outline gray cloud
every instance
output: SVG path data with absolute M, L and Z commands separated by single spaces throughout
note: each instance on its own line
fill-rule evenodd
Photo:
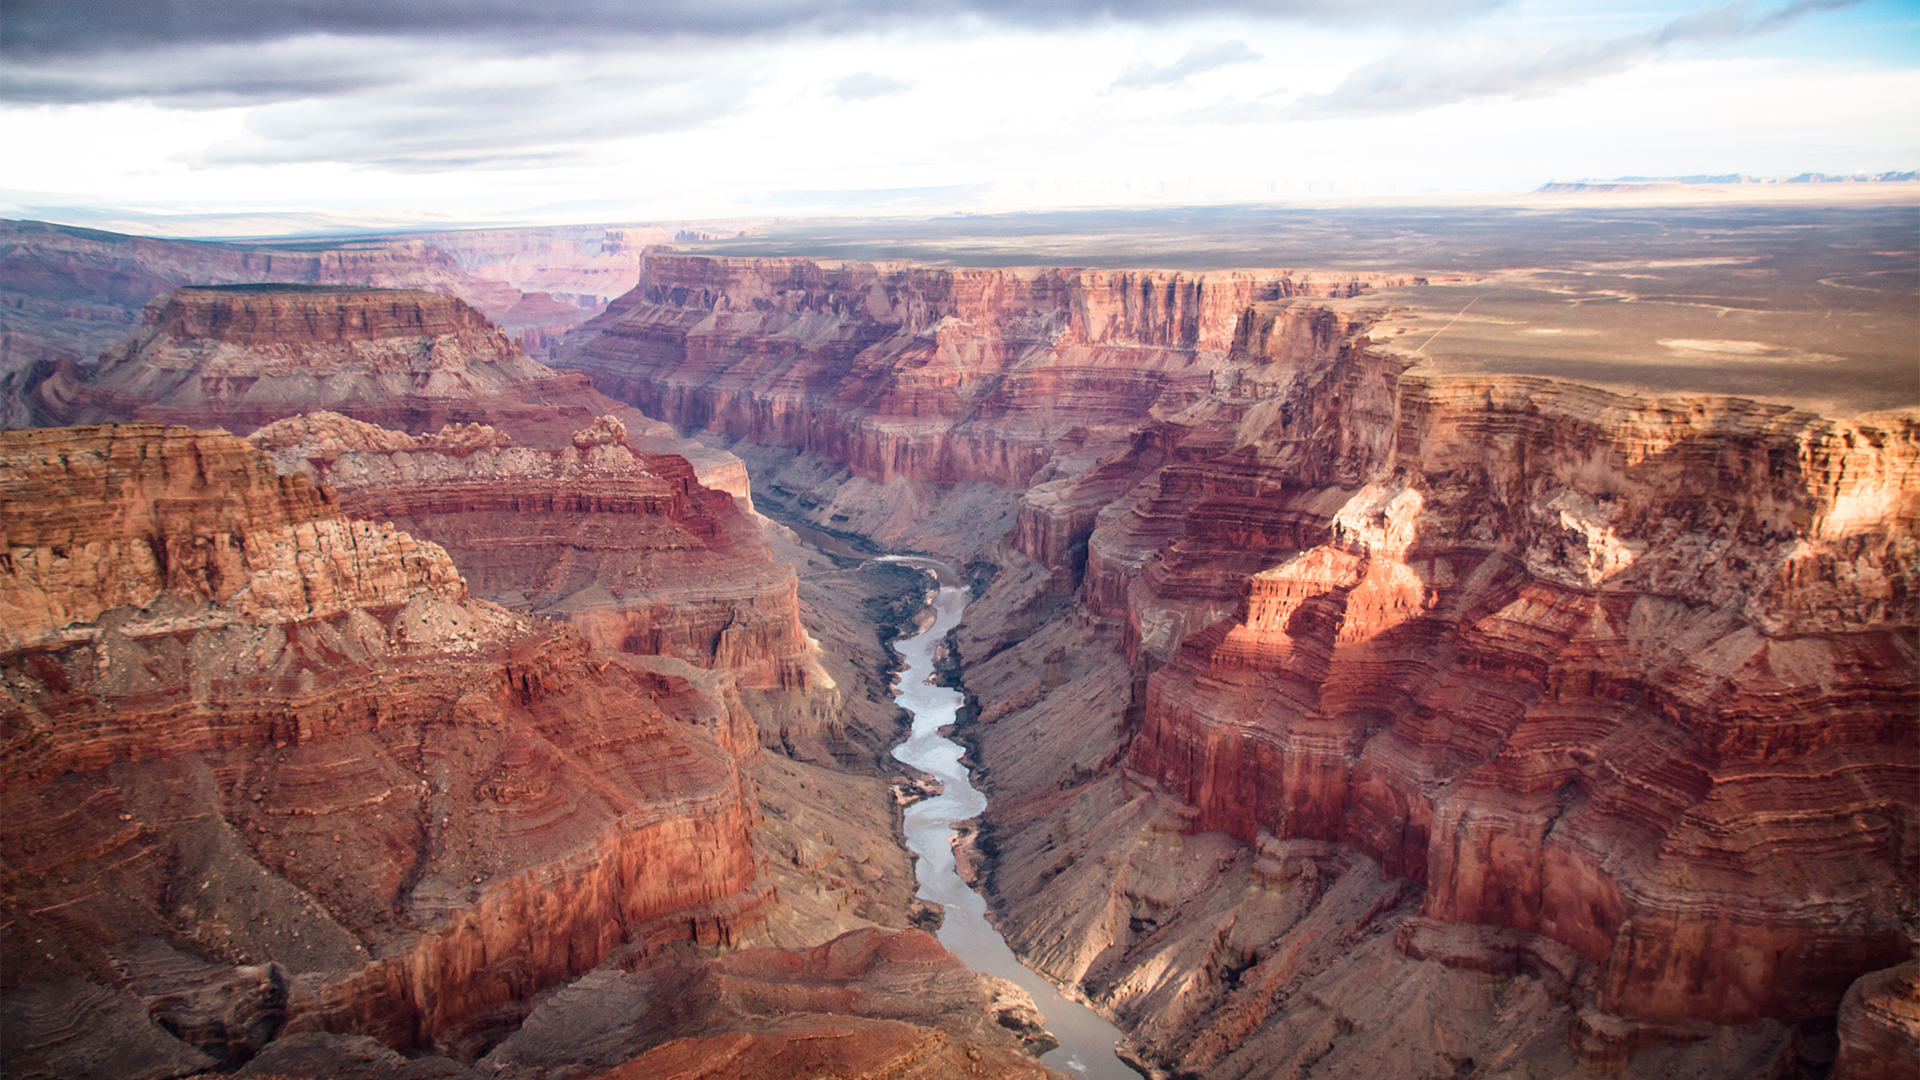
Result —
M 1430 50 L 1387 57 L 1359 67 L 1330 92 L 1303 96 L 1278 114 L 1280 119 L 1312 119 L 1368 116 L 1425 109 L 1477 98 L 1541 93 L 1622 71 L 1675 45 L 1727 43 L 1784 28 L 1811 12 L 1849 7 L 1861 0 L 1801 0 L 1755 15 L 1751 0 L 1742 1 L 1690 14 L 1648 32 L 1595 41 L 1558 42 L 1500 42 L 1469 53 Z
M 1195 42 L 1182 57 L 1170 64 L 1159 67 L 1138 62 L 1129 66 L 1112 84 L 1113 89 L 1137 89 L 1182 83 L 1192 76 L 1231 65 L 1256 62 L 1265 58 L 1239 39 L 1220 42 Z
M 316 33 L 363 37 L 490 38 L 539 48 L 563 43 L 578 47 L 605 40 L 684 35 L 736 38 L 799 30 L 842 32 L 902 23 L 972 16 L 1015 26 L 1063 26 L 1102 20 L 1161 23 L 1209 13 L 1347 23 L 1394 19 L 1445 19 L 1492 10 L 1508 0 L 1360 0 L 1330 5 L 1322 0 L 1193 0 L 1174 6 L 1159 0 L 580 0 L 552 7 L 518 0 L 9 0 L 0 52 L 13 60 L 178 45 L 260 42 Z
M 876 75 L 870 72 L 862 71 L 847 76 L 837 81 L 830 90 L 834 97 L 850 101 L 872 99 L 896 94 L 911 88 L 912 83 L 888 76 Z
M 86 57 L 51 57 L 34 64 L 8 64 L 0 68 L 0 100 L 38 104 L 69 104 L 140 98 L 185 108 L 216 108 L 305 98 L 341 96 L 404 85 L 420 70 L 421 49 L 394 42 L 312 36 L 252 45 L 213 45 L 116 52 Z
M 439 53 L 412 81 L 345 95 L 263 103 L 248 112 L 241 136 L 209 146 L 183 159 L 196 166 L 336 162 L 404 172 L 431 172 L 471 168 L 525 168 L 590 157 L 596 145 L 610 140 L 696 128 L 738 110 L 748 98 L 754 79 L 736 63 L 700 51 L 672 56 L 632 55 L 592 62 L 576 56 L 523 58 L 509 65 L 470 66 L 458 52 Z

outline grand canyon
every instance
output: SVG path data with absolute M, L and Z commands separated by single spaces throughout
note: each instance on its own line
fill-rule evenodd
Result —
M 901 814 L 941 785 L 889 754 L 908 734 L 895 642 L 933 625 L 936 594 L 963 616 L 931 653 L 986 810 L 954 831 L 955 863 L 1020 961 L 1115 1026 L 1123 1068 L 1164 1080 L 1369 1077 L 1920 1078 L 1920 428 L 1912 202 L 1879 205 L 1280 217 L 1244 249 L 1240 224 L 1057 221 L 801 226 L 686 236 L 647 226 L 422 234 L 323 242 L 188 243 L 21 222 L 0 225 L 0 678 L 4 683 L 0 1048 L 14 1077 L 1051 1077 L 1080 1069 L 1026 988 L 971 969 L 941 906 L 919 897 Z

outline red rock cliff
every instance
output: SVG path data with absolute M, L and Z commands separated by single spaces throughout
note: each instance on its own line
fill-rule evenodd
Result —
M 1067 443 L 1084 443 L 1092 432 L 1129 428 L 1171 386 L 1191 380 L 1195 365 L 1224 353 L 1249 302 L 1301 295 L 1352 295 L 1399 279 L 1379 275 L 1284 271 L 1186 273 L 1070 270 L 974 270 L 677 255 L 654 251 L 643 262 L 640 285 L 613 303 L 555 363 L 589 372 L 601 389 L 679 427 L 824 453 L 872 480 L 900 476 L 941 483 L 982 479 L 1021 487 Z
M 343 510 L 357 518 L 385 521 L 445 545 L 477 596 L 565 618 L 598 647 L 616 652 L 673 656 L 706 667 L 726 667 L 746 689 L 805 689 L 823 680 L 797 609 L 795 571 L 771 557 L 758 525 L 726 493 L 702 486 L 683 457 L 641 453 L 628 445 L 624 424 L 609 416 L 574 434 L 573 445 L 554 452 L 519 446 L 491 427 L 446 428 L 436 435 L 416 438 L 326 412 L 271 423 L 250 436 L 254 445 L 273 452 L 283 472 L 308 471 L 338 495 Z
M 405 427 L 435 427 L 450 421 L 540 422 L 547 412 L 592 393 L 577 377 L 552 371 L 528 359 L 518 345 L 462 301 L 437 293 L 407 290 L 311 286 L 265 285 L 185 288 L 168 294 L 148 306 L 143 327 L 87 369 L 67 368 L 37 388 L 42 410 L 62 422 L 130 419 L 226 426 L 243 432 L 293 413 L 323 407 Z
M 1166 466 L 1092 534 L 1084 597 L 1127 621 L 1137 656 L 1169 660 L 1150 680 L 1132 762 L 1200 811 L 1194 829 L 1345 841 L 1425 887 L 1428 916 L 1533 931 L 1570 945 L 1603 967 L 1599 1007 L 1638 1018 L 1728 1021 L 1830 1015 L 1856 975 L 1905 958 L 1913 946 L 1901 916 L 1915 872 L 1915 729 L 1916 524 L 1920 524 L 1920 428 L 1907 416 L 1841 422 L 1726 398 L 1644 402 L 1536 380 L 1405 379 L 1352 337 L 1235 442 Z
M 1920 699 L 1920 426 L 1909 412 L 1838 420 L 1731 398 L 1635 399 L 1530 377 L 1420 378 L 1366 340 L 1373 313 L 1357 302 L 1294 300 L 1296 275 L 947 271 L 657 256 L 567 361 L 679 424 L 826 453 L 864 476 L 1028 484 L 1005 568 L 977 617 L 1000 620 L 972 652 L 984 716 L 1028 716 L 996 769 L 1015 798 L 997 820 L 1008 849 L 1060 863 L 1004 869 L 1033 894 L 1003 898 L 1015 939 L 1041 946 L 1087 896 L 1062 891 L 1112 866 L 1114 894 L 1139 889 L 1139 914 L 1066 951 L 1109 958 L 1099 991 L 1121 999 L 1191 960 L 1192 985 L 1153 1007 L 1164 1020 L 1234 1002 L 1189 1068 L 1207 1069 L 1276 1013 L 1285 977 L 1243 1001 L 1216 984 L 1225 963 L 1153 952 L 1187 947 L 1158 927 L 1182 886 L 1127 878 L 1126 859 L 1090 838 L 1060 856 L 1061 837 L 1117 834 L 1171 794 L 1190 833 L 1221 830 L 1264 852 L 1302 843 L 1405 882 L 1434 925 L 1502 927 L 1597 969 L 1586 1007 L 1643 1025 L 1832 1017 L 1854 978 L 1912 956 L 1920 844 L 1920 734 L 1911 722 Z M 1136 689 L 1103 714 L 1111 673 L 1075 679 L 1103 625 L 1113 625 Z M 1598 1061 L 1613 1020 L 1592 1019 L 1574 1041 Z M 1081 760 L 1118 723 L 1125 745 Z M 1105 820 L 1081 803 L 1098 793 L 1120 802 Z M 1279 946 L 1247 929 L 1250 957 Z M 1355 912 L 1393 910 L 1391 889 Z
M 642 949 L 677 939 L 724 941 L 755 921 L 767 900 L 747 837 L 751 816 L 735 755 L 756 751 L 750 721 L 649 670 L 645 657 L 611 662 L 581 639 L 469 599 L 443 551 L 390 528 L 353 523 L 304 479 L 277 477 L 264 457 L 225 433 L 132 425 L 0 434 L 0 522 L 5 534 L 8 645 L 0 654 L 5 884 L 8 1001 L 36 1003 L 9 1022 L 10 1064 L 60 1050 L 78 1016 L 98 1015 L 98 1036 L 156 1048 L 143 1069 L 165 1060 L 239 1063 L 280 1030 L 363 1031 L 403 1048 L 460 1044 L 521 1015 L 533 992 L 586 971 L 622 943 Z

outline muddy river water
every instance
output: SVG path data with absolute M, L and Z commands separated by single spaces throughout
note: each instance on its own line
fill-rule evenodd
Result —
M 1063 997 L 1054 985 L 1019 962 L 997 930 L 985 919 L 986 901 L 959 878 L 949 840 L 954 823 L 980 815 L 988 799 L 970 784 L 969 770 L 960 764 L 963 747 L 937 733 L 939 728 L 953 723 L 963 698 L 959 691 L 930 684 L 937 645 L 960 620 L 968 596 L 963 588 L 942 586 L 934 602 L 936 620 L 926 631 L 894 644 L 906 664 L 895 700 L 913 716 L 912 735 L 892 751 L 897 759 L 939 778 L 946 793 L 907 808 L 905 815 L 907 845 L 917 856 L 918 896 L 943 906 L 946 918 L 938 935 L 943 944 L 978 972 L 1009 979 L 1028 991 L 1061 1045 L 1040 1060 L 1070 1075 L 1109 1080 L 1139 1080 L 1139 1075 L 1113 1055 L 1122 1034 L 1113 1025 L 1083 1005 Z

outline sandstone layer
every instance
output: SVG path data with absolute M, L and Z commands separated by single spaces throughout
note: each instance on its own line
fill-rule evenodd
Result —
M 770 898 L 751 845 L 752 808 L 739 764 L 759 753 L 750 716 L 713 699 L 677 660 L 600 655 L 583 638 L 471 598 L 443 550 L 393 529 L 349 522 L 329 496 L 225 433 L 127 425 L 0 434 L 0 511 L 6 546 L 4 821 L 7 1056 L 10 1075 L 161 1075 L 242 1062 L 277 1035 L 305 1030 L 362 1033 L 399 1048 L 471 1054 L 513 1027 L 536 991 L 585 973 L 616 948 L 643 954 L 676 941 L 717 943 L 741 936 L 764 918 Z M 150 1048 L 117 1065 L 96 1060 L 104 1044 Z
M 164 240 L 29 221 L 0 221 L 0 422 L 22 427 L 29 419 L 15 414 L 16 394 L 36 363 L 86 362 L 139 326 L 142 306 L 179 287 L 274 282 L 426 290 L 454 296 L 476 307 L 538 357 L 565 331 L 603 310 L 607 301 L 633 287 L 642 244 L 669 239 L 664 229 L 579 227 L 491 230 L 322 241 L 226 243 Z
M 1224 354 L 1248 303 L 1300 295 L 1349 296 L 1404 279 L 1382 275 L 1289 271 L 1181 273 L 1056 270 L 951 270 L 866 264 L 819 264 L 803 259 L 731 259 L 648 251 L 638 286 L 581 330 L 580 341 L 555 363 L 590 373 L 600 389 L 680 428 L 820 453 L 879 483 L 896 476 L 933 483 L 988 480 L 1021 488 L 1048 463 L 1123 430 L 1197 363 Z
M 252 444 L 273 454 L 280 472 L 305 474 L 334 491 L 344 512 L 355 518 L 386 522 L 445 547 L 477 596 L 508 606 L 566 618 L 595 646 L 609 651 L 675 657 L 705 667 L 725 667 L 747 689 L 832 689 L 813 658 L 813 646 L 799 620 L 794 570 L 772 560 L 759 525 L 728 494 L 702 486 L 683 457 L 633 450 L 624 423 L 608 415 L 572 434 L 571 445 L 552 451 L 522 446 L 488 425 L 451 426 L 418 438 L 322 411 L 275 422 L 249 436 Z
M 181 288 L 148 305 L 142 327 L 87 368 L 66 365 L 35 389 L 35 403 L 52 421 L 65 423 L 131 420 L 224 426 L 241 433 L 294 413 L 323 408 L 415 430 L 455 422 L 489 421 L 553 442 L 592 418 L 591 407 L 568 400 L 592 396 L 579 377 L 554 372 L 528 359 L 519 345 L 461 300 L 425 291 L 274 284 Z
M 1018 951 L 1116 1014 L 1152 1064 L 1204 1076 L 1341 1075 L 1394 1046 L 1408 1070 L 1572 1070 L 1581 1062 L 1653 1076 L 1692 1061 L 1721 1075 L 1830 1061 L 1831 1023 L 1854 979 L 1914 955 L 1920 831 L 1915 630 L 1920 623 L 1920 422 L 1911 411 L 1837 420 L 1731 398 L 1633 399 L 1539 378 L 1422 376 L 1370 346 L 1365 299 L 1301 300 L 1296 275 L 950 271 L 658 256 L 562 362 L 677 424 L 817 457 L 848 471 L 808 495 L 816 508 L 854 484 L 997 485 L 1025 490 L 1007 543 L 985 548 L 999 573 L 960 631 L 992 805 L 984 831 L 999 917 Z M 1369 989 L 1402 980 L 1436 987 L 1431 1015 Z

